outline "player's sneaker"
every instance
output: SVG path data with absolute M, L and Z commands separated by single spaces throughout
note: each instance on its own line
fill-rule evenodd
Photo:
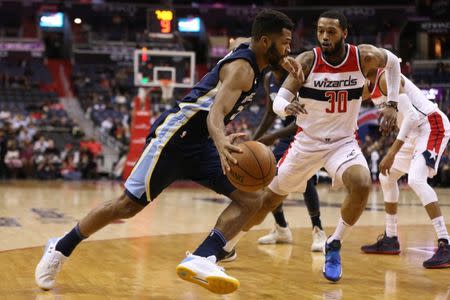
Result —
M 429 269 L 436 268 L 434 269 L 441 268 L 445 268 L 450 267 L 450 248 L 449 241 L 445 239 L 439 239 L 438 242 L 438 247 L 436 251 L 433 256 L 429 259 L 423 262 L 423 266 L 426 268 L 431 268 Z
M 62 264 L 68 259 L 60 252 L 55 250 L 55 247 L 60 238 L 50 238 L 47 243 L 42 257 L 35 270 L 35 280 L 37 285 L 44 290 L 48 290 L 54 287 L 56 277 L 61 268 Z
M 267 244 L 286 243 L 292 243 L 292 233 L 289 227 L 282 227 L 277 224 L 275 224 L 275 226 L 273 230 L 268 234 L 258 239 L 258 243 L 261 244 Z
M 214 293 L 221 294 L 226 294 L 234 292 L 238 288 L 240 283 L 237 279 L 227 275 L 224 271 L 224 269 L 216 264 L 216 258 L 214 255 L 207 257 L 203 257 L 187 253 L 187 257 L 177 266 L 176 271 L 179 277 L 185 280 L 199 285 L 209 290 Z
M 323 269 L 323 274 L 325 278 L 331 281 L 335 282 L 339 281 L 342 275 L 342 270 L 340 254 L 341 244 L 340 240 L 334 240 L 330 243 L 325 243 L 324 253 L 325 255 L 325 263 Z
M 222 249 L 221 253 L 217 256 L 217 262 L 230 262 L 236 260 L 237 256 L 237 253 L 235 249 L 234 248 L 229 252 L 228 252 Z
M 400 247 L 398 239 L 398 237 L 387 237 L 385 232 L 384 234 L 379 235 L 376 242 L 374 244 L 366 245 L 362 246 L 361 249 L 363 252 L 370 254 L 385 254 L 396 255 L 400 253 Z
M 318 227 L 316 226 L 313 227 L 312 236 L 312 240 L 311 251 L 314 252 L 323 252 L 324 248 L 327 238 L 325 232 Z

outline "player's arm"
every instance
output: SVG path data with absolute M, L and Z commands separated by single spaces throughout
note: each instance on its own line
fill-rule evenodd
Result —
M 229 136 L 225 136 L 225 126 L 224 122 L 225 116 L 229 114 L 243 91 L 249 91 L 252 87 L 255 74 L 252 68 L 248 62 L 242 59 L 238 59 L 223 66 L 220 71 L 220 77 L 221 85 L 216 95 L 215 100 L 209 112 L 207 119 L 207 125 L 210 136 L 214 142 L 219 154 L 223 171 L 225 175 L 230 169 L 228 162 L 237 163 L 230 152 L 241 152 L 240 148 L 232 144 L 234 139 L 245 134 L 233 134 Z
M 361 60 L 362 70 L 365 75 L 379 68 L 384 68 L 386 76 L 386 84 L 388 88 L 388 92 L 387 97 L 389 102 L 397 103 L 398 99 L 401 77 L 400 61 L 398 57 L 388 50 L 382 48 L 378 48 L 372 45 L 367 44 L 363 44 L 358 46 L 360 52 Z
M 273 111 L 272 106 L 272 102 L 270 98 L 269 81 L 270 76 L 270 72 L 265 75 L 264 80 L 264 88 L 266 101 L 265 108 L 265 112 L 263 117 L 259 125 L 254 134 L 252 139 L 255 140 L 259 139 L 272 125 L 276 119 L 276 115 Z
M 363 73 L 366 75 L 370 72 L 376 71 L 379 68 L 384 68 L 386 75 L 386 83 L 388 88 L 388 92 L 387 96 L 388 100 L 386 108 L 381 113 L 383 120 L 381 127 L 382 131 L 384 134 L 392 130 L 395 126 L 400 83 L 401 74 L 400 65 L 398 57 L 386 49 L 380 48 L 368 44 L 358 45 L 360 53 L 362 69 Z
M 381 162 L 380 163 L 380 171 L 383 175 L 387 175 L 394 161 L 396 155 L 400 150 L 404 143 L 408 134 L 410 133 L 413 128 L 417 126 L 420 119 L 418 113 L 414 108 L 408 96 L 404 91 L 403 86 L 404 82 L 402 79 L 400 90 L 398 105 L 398 109 L 404 117 L 398 134 L 396 139 Z M 387 85 L 384 73 L 383 73 L 380 78 L 379 82 L 381 91 L 386 95 L 387 89 Z
M 279 91 L 274 101 L 273 106 L 273 111 L 278 115 L 282 117 L 289 115 L 296 115 L 300 113 L 307 113 L 305 109 L 304 110 L 304 105 L 294 100 L 299 89 L 303 86 L 305 79 L 309 74 L 314 60 L 314 55 L 313 51 L 308 51 L 302 53 L 295 58 L 296 62 L 300 64 L 302 68 L 301 81 L 293 75 L 289 74 Z
M 274 144 L 276 140 L 284 137 L 288 137 L 295 134 L 298 128 L 298 127 L 295 122 L 293 122 L 287 126 L 273 132 L 269 134 L 267 134 L 258 139 L 258 141 L 268 146 Z

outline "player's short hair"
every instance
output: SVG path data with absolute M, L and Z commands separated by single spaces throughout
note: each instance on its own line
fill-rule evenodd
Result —
M 335 10 L 329 10 L 324 12 L 319 16 L 319 20 L 320 18 L 324 18 L 337 19 L 339 22 L 339 24 L 343 30 L 348 29 L 348 21 L 346 17 L 343 13 L 340 12 Z
M 275 10 L 267 9 L 262 11 L 256 16 L 252 26 L 252 39 L 259 40 L 263 35 L 267 35 L 281 33 L 284 28 L 292 31 L 294 27 L 293 23 L 289 17 L 283 13 Z

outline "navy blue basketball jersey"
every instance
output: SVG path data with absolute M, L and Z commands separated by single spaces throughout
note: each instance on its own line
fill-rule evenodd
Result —
M 286 73 L 281 79 L 279 83 L 277 83 L 275 77 L 271 71 L 271 73 L 269 77 L 269 97 L 272 102 L 274 101 L 277 94 L 282 84 L 286 78 L 288 74 Z M 286 127 L 290 124 L 295 121 L 295 117 L 293 116 L 288 116 L 281 120 L 283 121 L 282 122 L 283 126 Z
M 227 124 L 232 120 L 247 106 L 252 102 L 258 85 L 262 76 L 257 64 L 254 52 L 249 48 L 249 44 L 241 44 L 228 54 L 217 63 L 215 67 L 202 78 L 182 100 L 177 102 L 177 106 L 163 114 L 152 126 L 152 130 L 149 137 L 157 135 L 155 132 L 161 124 L 173 127 L 185 127 L 187 133 L 192 133 L 198 138 L 204 138 L 210 136 L 206 124 L 206 119 L 209 111 L 214 101 L 221 84 L 220 79 L 220 73 L 221 67 L 225 64 L 238 59 L 243 59 L 249 62 L 255 74 L 254 81 L 252 87 L 249 91 L 243 91 L 229 114 L 225 116 L 224 123 Z M 169 118 L 174 121 L 170 122 L 166 119 Z
M 249 44 L 241 44 L 219 61 L 213 69 L 209 72 L 193 87 L 192 91 L 185 96 L 184 99 L 179 102 L 179 105 L 184 105 L 184 103 L 196 104 L 199 110 L 209 110 L 209 109 L 214 101 L 215 97 L 220 86 L 219 74 L 222 66 L 225 64 L 237 59 L 244 59 L 249 62 L 253 69 L 255 76 L 252 88 L 248 91 L 242 92 L 231 112 L 226 117 L 224 121 L 226 124 L 235 118 L 241 110 L 242 111 L 253 99 L 256 88 L 260 80 L 261 73 L 256 62 L 256 58 L 253 51 L 249 49 Z

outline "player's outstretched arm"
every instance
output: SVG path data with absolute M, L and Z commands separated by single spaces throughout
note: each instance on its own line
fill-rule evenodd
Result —
M 269 134 L 267 134 L 258 139 L 258 141 L 268 146 L 274 144 L 276 140 L 281 138 L 290 136 L 295 134 L 298 128 L 298 127 L 295 122 L 293 122 L 287 126 L 277 130 Z
M 255 75 L 253 69 L 247 61 L 239 59 L 226 64 L 222 67 L 220 73 L 220 77 L 221 85 L 216 95 L 214 103 L 209 112 L 207 119 L 207 125 L 209 133 L 214 142 L 220 157 L 222 168 L 225 175 L 230 170 L 229 163 L 238 163 L 231 154 L 233 152 L 241 152 L 241 149 L 233 144 L 234 139 L 245 134 L 233 134 L 227 137 L 225 134 L 225 126 L 224 122 L 225 116 L 231 112 L 242 92 L 250 90 L 252 87 Z
M 398 57 L 386 49 L 380 48 L 367 44 L 363 44 L 358 46 L 360 53 L 362 69 L 365 76 L 371 72 L 375 72 L 379 68 L 384 68 L 386 71 L 386 81 L 388 89 L 387 99 L 388 97 L 388 106 L 381 112 L 383 120 L 381 124 L 381 129 L 384 134 L 390 131 L 395 127 L 398 98 L 401 76 L 400 65 Z
M 289 115 L 296 115 L 302 113 L 307 113 L 305 109 L 304 110 L 304 105 L 294 100 L 298 91 L 303 85 L 306 78 L 309 74 L 314 60 L 314 53 L 311 51 L 307 51 L 297 56 L 295 60 L 302 66 L 302 70 L 301 81 L 295 76 L 291 74 L 287 77 L 279 91 L 274 101 L 273 106 L 273 111 L 278 115 L 282 117 Z
M 272 102 L 270 98 L 269 81 L 269 80 L 271 73 L 269 72 L 265 75 L 264 80 L 264 87 L 266 102 L 265 107 L 265 111 L 264 115 L 253 136 L 252 139 L 255 140 L 259 139 L 272 125 L 276 119 L 276 115 L 273 111 L 272 106 Z

